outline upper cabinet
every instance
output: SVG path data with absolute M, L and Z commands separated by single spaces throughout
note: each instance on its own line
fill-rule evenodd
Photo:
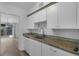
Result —
M 79 29 L 79 1 L 77 4 L 77 26 Z
M 28 28 L 34 28 L 34 19 L 35 19 L 34 15 L 30 16 L 29 16 L 27 20 L 28 26 Z
M 29 23 L 28 21 L 29 25 L 28 23 L 29 28 L 34 28 L 34 25 L 37 23 L 46 21 L 46 9 L 42 10 L 28 17 L 28 19 Z
M 78 24 L 78 28 L 79 26 L 79 19 L 78 21 L 79 17 L 78 18 L 79 14 L 79 9 L 78 11 L 79 7 L 79 2 L 78 4 L 75 2 L 59 2 L 57 3 L 56 3 L 46 8 L 35 13 L 28 17 L 28 18 L 32 16 L 31 20 L 29 19 L 32 23 L 32 25 L 34 28 L 34 23 L 37 23 L 46 21 L 47 23 L 47 28 L 50 29 L 65 29 L 63 28 L 68 29 L 76 29 Z M 32 22 L 32 21 L 33 21 L 34 22 Z
M 42 9 L 44 10 L 39 11 L 40 19 L 40 21 L 46 21 L 46 9 Z
M 47 28 L 51 29 L 52 28 L 56 28 L 58 24 L 57 21 L 58 23 L 58 16 L 57 18 L 58 8 L 58 4 L 54 4 L 54 5 L 48 7 L 47 10 Z
M 76 26 L 76 3 L 74 2 L 60 2 L 62 3 L 57 3 L 47 8 L 47 20 L 48 28 L 75 28 Z
M 46 20 L 46 9 L 42 9 L 44 10 L 39 11 L 33 15 L 34 19 L 34 22 L 41 22 Z
M 76 15 L 77 17 L 76 12 L 76 3 L 74 2 L 62 2 L 64 3 L 59 3 L 58 8 L 58 24 L 59 28 L 76 28 Z

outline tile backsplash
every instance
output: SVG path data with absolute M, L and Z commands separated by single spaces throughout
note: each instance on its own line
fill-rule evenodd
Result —
M 79 39 L 79 29 L 45 29 L 45 34 L 48 35 L 52 35 L 64 37 L 76 39 Z
M 79 39 L 79 29 L 57 29 L 55 30 L 51 30 L 55 33 L 53 34 L 59 36 L 64 37 L 76 39 Z
M 64 37 L 76 39 L 79 39 L 79 30 L 77 29 L 45 29 L 44 27 L 44 34 L 47 35 L 51 35 Z M 29 32 L 38 33 L 38 34 L 42 34 L 42 30 L 40 29 L 33 29 L 29 30 Z

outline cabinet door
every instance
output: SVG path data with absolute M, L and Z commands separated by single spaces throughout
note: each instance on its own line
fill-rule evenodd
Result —
M 29 39 L 28 38 L 24 38 L 24 47 L 25 51 L 29 54 L 30 53 L 29 50 L 30 42 L 29 44 Z
M 45 56 L 75 56 L 75 54 L 70 53 L 60 49 L 56 48 L 55 47 L 44 44 L 42 44 L 42 55 Z
M 58 13 L 58 17 L 59 27 L 65 28 L 63 27 L 67 28 L 71 28 L 76 27 L 76 3 L 74 2 L 62 2 L 59 4 Z
M 77 56 L 74 54 L 70 53 L 63 50 L 62 50 L 55 48 L 54 49 L 56 50 L 55 55 L 58 56 Z
M 39 16 L 40 14 L 40 21 L 46 21 L 46 9 L 42 9 L 44 10 L 41 10 Z
M 79 29 L 79 2 L 77 2 L 77 26 Z
M 74 54 L 67 52 L 58 48 L 54 48 L 56 47 L 49 46 L 49 49 L 52 53 L 51 52 L 52 56 L 54 52 L 54 56 L 76 56 Z
M 35 19 L 35 20 L 33 21 L 38 22 L 46 21 L 46 9 L 42 9 L 44 10 L 39 11 L 33 15 Z
M 30 39 L 28 40 L 30 40 L 30 44 L 29 49 L 30 47 L 29 51 L 30 49 L 30 55 L 33 56 L 41 56 L 41 43 L 37 41 Z
M 47 8 L 47 28 L 51 28 L 49 29 L 57 27 L 57 16 L 58 4 L 55 4 Z
M 34 28 L 34 17 L 33 16 L 29 16 L 27 22 L 28 20 L 27 24 L 28 22 L 28 28 Z
M 49 47 L 51 46 L 44 44 L 42 44 L 42 56 L 54 56 L 55 54 L 54 50 Z

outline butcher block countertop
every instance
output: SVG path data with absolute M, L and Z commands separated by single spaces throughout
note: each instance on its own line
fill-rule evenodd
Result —
M 32 33 L 23 33 L 23 36 L 28 38 L 33 39 L 40 42 L 47 44 L 54 47 L 59 48 L 66 51 L 70 52 L 74 54 L 79 55 L 79 39 L 66 38 L 57 36 L 45 35 L 43 38 L 43 35 L 34 33 L 30 34 Z

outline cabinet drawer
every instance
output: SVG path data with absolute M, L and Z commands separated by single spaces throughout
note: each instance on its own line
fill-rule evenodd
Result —
M 56 48 L 51 46 L 49 46 L 50 51 L 53 53 L 54 53 L 55 56 L 73 56 L 76 55 L 65 51 L 61 49 Z
M 75 54 L 70 53 L 61 49 L 53 47 L 54 46 L 45 45 L 47 44 L 42 44 L 42 55 L 45 56 L 75 56 Z

